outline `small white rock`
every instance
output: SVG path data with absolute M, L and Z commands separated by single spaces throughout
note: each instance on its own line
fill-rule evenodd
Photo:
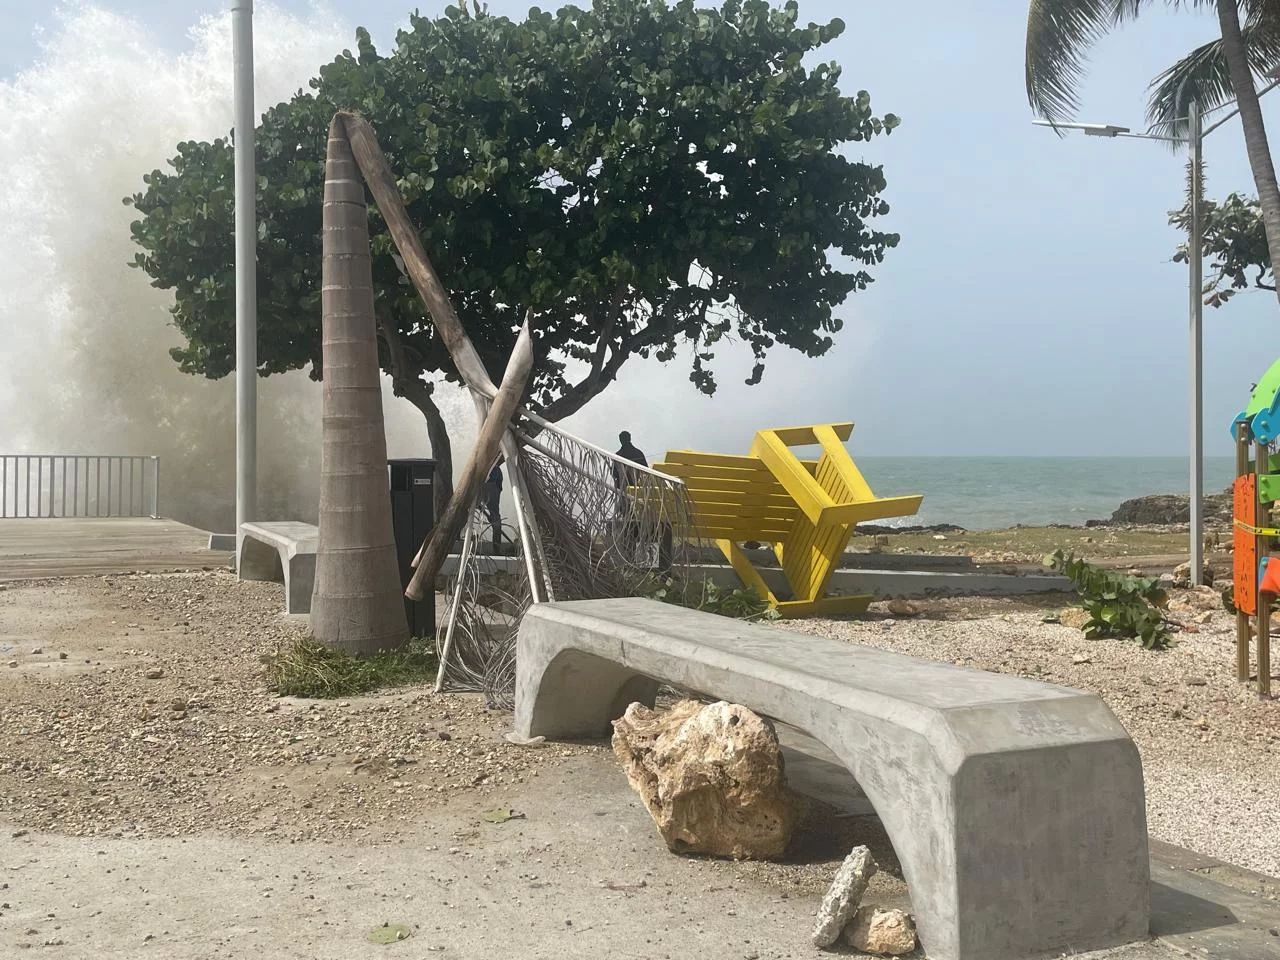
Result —
M 899 909 L 885 910 L 869 905 L 860 907 L 844 933 L 844 939 L 849 945 L 862 952 L 882 956 L 902 956 L 915 950 L 917 943 L 916 929 L 910 915 Z

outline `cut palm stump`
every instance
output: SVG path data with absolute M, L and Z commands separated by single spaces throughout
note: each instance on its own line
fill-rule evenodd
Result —
M 784 618 L 864 612 L 872 596 L 826 596 L 827 585 L 858 522 L 916 514 L 923 498 L 919 495 L 885 498 L 876 497 L 844 445 L 854 429 L 851 422 L 758 431 L 748 456 L 670 450 L 656 469 L 685 481 L 696 536 L 714 540 L 745 585 L 756 591 Z M 771 542 L 791 591 L 790 598 L 780 598 L 773 593 L 739 546 L 746 541 Z M 823 452 L 818 460 L 799 460 L 790 447 L 819 445 Z

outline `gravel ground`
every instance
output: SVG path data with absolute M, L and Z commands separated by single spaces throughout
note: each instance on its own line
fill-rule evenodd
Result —
M 608 751 L 604 744 L 518 748 L 500 738 L 510 721 L 471 695 L 435 695 L 420 687 L 343 701 L 301 701 L 276 698 L 265 685 L 262 660 L 300 628 L 279 615 L 279 585 L 241 582 L 224 572 L 150 574 L 25 582 L 0 590 L 0 815 L 17 827 L 77 836 L 162 837 L 209 831 L 281 840 L 393 839 L 437 806 L 464 795 L 487 798 L 556 774 L 563 764 Z M 791 621 L 786 628 L 1096 691 L 1109 703 L 1139 744 L 1146 772 L 1150 829 L 1158 838 L 1271 875 L 1280 875 L 1280 777 L 1276 704 L 1262 701 L 1234 680 L 1234 622 L 1212 593 L 1181 592 L 1170 606 L 1185 627 L 1172 651 L 1148 652 L 1128 642 L 1087 640 L 1075 629 L 1041 621 L 1058 599 L 937 601 L 924 604 L 919 618 L 894 618 L 876 609 L 863 621 Z M 794 888 L 821 888 L 833 854 L 855 842 L 884 843 L 862 826 L 815 815 L 790 865 L 743 865 L 740 869 Z
M 377 833 L 384 840 L 429 808 L 465 792 L 485 794 L 547 773 L 569 756 L 600 747 L 550 746 L 535 750 L 511 746 L 495 734 L 501 720 L 472 695 L 435 695 L 421 688 L 341 701 L 303 701 L 278 698 L 265 686 L 263 658 L 301 629 L 281 616 L 279 585 L 238 581 L 226 572 L 187 575 L 136 575 L 14 583 L 0 593 L 0 814 L 24 827 L 73 835 L 176 836 L 209 829 L 294 841 Z
M 919 604 L 921 616 L 895 619 L 876 603 L 868 618 L 855 621 L 788 621 L 786 628 L 986 670 L 1017 675 L 1095 692 L 1106 701 L 1137 742 L 1144 764 L 1150 834 L 1156 838 L 1273 876 L 1280 876 L 1280 757 L 1280 704 L 1262 700 L 1235 679 L 1234 617 L 1226 613 L 1216 592 L 1204 587 L 1200 592 L 1174 591 L 1169 612 L 1183 627 L 1172 650 L 1153 652 L 1129 641 L 1085 639 L 1078 629 L 1042 621 L 1062 604 L 1061 597 L 1022 600 L 953 599 Z
M 0 584 L 0 819 L 15 837 L 25 833 L 138 840 L 206 835 L 287 842 L 401 843 L 448 806 L 507 807 L 522 795 L 532 803 L 567 777 L 615 777 L 624 782 L 607 743 L 516 747 L 501 736 L 511 728 L 509 713 L 487 710 L 478 694 L 436 694 L 420 685 L 339 701 L 279 699 L 266 684 L 263 660 L 302 628 L 280 615 L 280 585 L 239 581 L 226 572 L 139 574 Z M 884 906 L 908 905 L 893 850 L 875 818 L 847 818 L 810 802 L 786 863 L 707 862 L 729 882 L 757 880 L 782 890 L 782 898 L 823 893 L 839 860 L 857 843 L 869 844 L 884 868 L 870 892 Z M 653 849 L 663 849 L 655 830 Z

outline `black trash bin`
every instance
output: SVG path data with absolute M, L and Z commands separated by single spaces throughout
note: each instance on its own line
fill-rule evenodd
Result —
M 413 573 L 412 561 L 434 524 L 433 502 L 435 461 L 428 459 L 396 459 L 388 461 L 389 471 L 393 529 L 400 571 L 402 587 L 407 587 Z M 432 637 L 435 631 L 435 590 L 429 585 L 423 600 L 415 601 L 405 598 L 407 620 L 411 635 L 418 637 Z

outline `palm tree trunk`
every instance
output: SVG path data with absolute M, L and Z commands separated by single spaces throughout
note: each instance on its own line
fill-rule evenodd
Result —
M 1258 194 L 1273 273 L 1280 260 L 1280 194 L 1259 102 L 1249 65 L 1241 28 L 1236 0 L 1215 0 L 1225 56 L 1238 106 L 1249 160 Z
M 323 450 L 315 579 L 311 613 L 311 632 L 320 643 L 362 656 L 398 647 L 409 638 L 391 519 L 365 191 L 340 118 L 334 117 L 329 133 L 323 213 L 322 309 L 323 385 Z

